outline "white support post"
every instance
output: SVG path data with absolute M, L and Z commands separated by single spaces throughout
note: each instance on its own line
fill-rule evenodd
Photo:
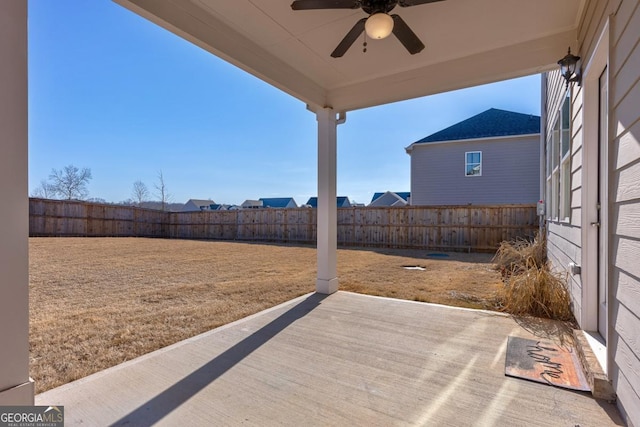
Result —
M 34 405 L 34 388 L 29 376 L 29 350 L 28 241 L 29 214 L 28 199 L 28 141 L 27 78 L 27 0 L 0 0 L 0 198 L 3 202 L 3 214 L 0 229 L 0 405 Z
M 336 200 L 337 164 L 337 126 L 336 113 L 330 108 L 316 110 L 316 115 L 318 123 L 318 192 L 317 215 L 317 265 L 318 269 L 316 285 L 316 292 L 324 294 L 330 294 L 338 291 L 337 264 L 337 205 Z

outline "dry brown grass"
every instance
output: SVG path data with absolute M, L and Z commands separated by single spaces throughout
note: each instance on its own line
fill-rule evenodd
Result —
M 504 287 L 500 295 L 501 302 L 504 306 L 504 311 L 515 315 L 540 317 L 572 322 L 573 316 L 570 307 L 570 297 L 566 283 L 566 277 L 552 271 L 546 257 L 546 242 L 543 234 L 530 241 L 522 239 L 502 242 L 494 258 L 497 267 L 503 275 Z
M 499 247 L 493 260 L 505 276 L 516 273 L 527 271 L 528 266 L 542 267 L 546 265 L 546 242 L 543 234 L 541 238 L 538 233 L 533 240 L 519 238 L 512 241 L 503 241 Z
M 315 290 L 316 252 L 314 247 L 224 242 L 121 238 L 31 238 L 30 243 L 30 335 L 31 375 L 36 381 L 37 392 L 41 392 L 246 316 Z M 342 249 L 338 253 L 338 271 L 341 289 L 376 295 L 476 308 L 493 308 L 496 293 L 501 286 L 500 274 L 492 267 L 490 254 L 451 254 L 448 258 L 430 259 L 425 251 Z M 406 265 L 425 267 L 425 271 L 402 269 Z

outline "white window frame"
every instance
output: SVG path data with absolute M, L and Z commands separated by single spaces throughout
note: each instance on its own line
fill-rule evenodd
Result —
M 547 219 L 553 221 L 570 223 L 571 213 L 571 109 L 570 92 L 568 91 L 557 113 L 553 115 L 551 135 L 547 137 L 546 177 Z
M 559 142 L 560 146 L 560 196 L 559 217 L 561 221 L 570 222 L 571 212 L 571 121 L 571 101 L 568 91 L 567 95 L 563 103 L 560 112 L 560 138 Z
M 558 116 L 556 113 L 552 122 L 553 124 L 550 137 L 548 137 L 547 152 L 547 192 L 546 196 L 547 200 L 547 218 L 551 220 L 557 220 L 558 208 L 558 154 L 557 156 L 559 133 L 559 127 Z
M 482 176 L 482 167 L 483 169 L 482 163 L 483 155 L 482 151 L 467 151 L 469 152 L 465 152 L 465 166 L 464 171 L 465 177 L 477 177 Z M 477 164 L 475 162 L 471 163 L 468 162 L 468 155 L 471 154 L 479 154 L 480 156 L 480 161 L 481 162 L 477 163 L 479 166 L 479 174 L 469 174 L 467 173 L 469 164 Z

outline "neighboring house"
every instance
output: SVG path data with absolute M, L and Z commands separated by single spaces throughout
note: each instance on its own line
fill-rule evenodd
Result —
M 240 205 L 241 209 L 254 209 L 263 208 L 263 204 L 261 200 L 253 200 L 247 199 Z
M 548 257 L 555 270 L 567 275 L 574 315 L 581 330 L 588 331 L 588 341 L 598 358 L 607 381 L 611 384 L 617 403 L 629 425 L 640 426 L 640 243 L 640 0 L 587 2 L 574 53 L 580 56 L 581 84 L 572 83 L 567 90 L 564 79 L 558 71 L 546 73 L 542 80 L 543 129 L 545 159 L 542 170 Z
M 344 196 L 338 196 L 337 199 L 337 207 L 351 207 L 352 205 L 348 197 Z
M 391 192 L 389 191 L 385 192 L 375 192 L 370 203 L 368 206 L 372 207 L 387 206 L 405 206 L 410 204 L 410 192 Z
M 540 167 L 540 117 L 492 108 L 479 114 L 426 137 L 405 148 L 411 159 L 411 205 L 464 205 L 535 204 L 539 199 Z
M 183 212 L 197 211 L 208 210 L 212 210 L 211 205 L 215 205 L 215 202 L 213 200 L 191 199 L 186 202 L 182 209 Z
M 342 196 L 338 196 L 336 200 L 337 202 L 337 206 L 338 208 L 345 207 L 351 207 L 352 205 L 348 197 Z M 307 202 L 306 205 L 313 208 L 317 208 L 317 197 L 310 197 Z
M 297 204 L 293 198 L 289 197 L 283 198 L 261 198 L 258 200 L 262 202 L 263 207 L 268 208 L 298 208 Z
M 235 205 L 221 204 L 211 204 L 210 207 L 211 210 L 233 210 L 234 206 Z

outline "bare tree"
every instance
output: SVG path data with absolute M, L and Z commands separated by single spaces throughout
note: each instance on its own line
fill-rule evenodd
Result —
M 148 200 L 149 195 L 149 191 L 146 185 L 142 181 L 138 180 L 133 183 L 133 187 L 132 194 L 134 202 L 136 203 L 139 208 L 142 204 L 145 200 Z
M 164 180 L 163 173 L 162 171 L 159 171 L 158 176 L 158 182 L 154 186 L 157 192 L 156 195 L 159 199 L 161 204 L 161 210 L 164 211 L 167 209 L 167 203 L 170 203 L 171 196 L 168 192 L 168 190 Z
M 50 183 L 45 180 L 41 180 L 40 185 L 33 190 L 31 196 L 33 197 L 49 199 L 54 197 L 55 195 Z
M 50 181 L 50 188 L 53 193 L 67 200 L 76 199 L 85 199 L 88 194 L 87 184 L 92 177 L 91 170 L 87 168 L 80 169 L 73 165 L 69 165 L 60 170 L 53 169 L 49 177 Z

